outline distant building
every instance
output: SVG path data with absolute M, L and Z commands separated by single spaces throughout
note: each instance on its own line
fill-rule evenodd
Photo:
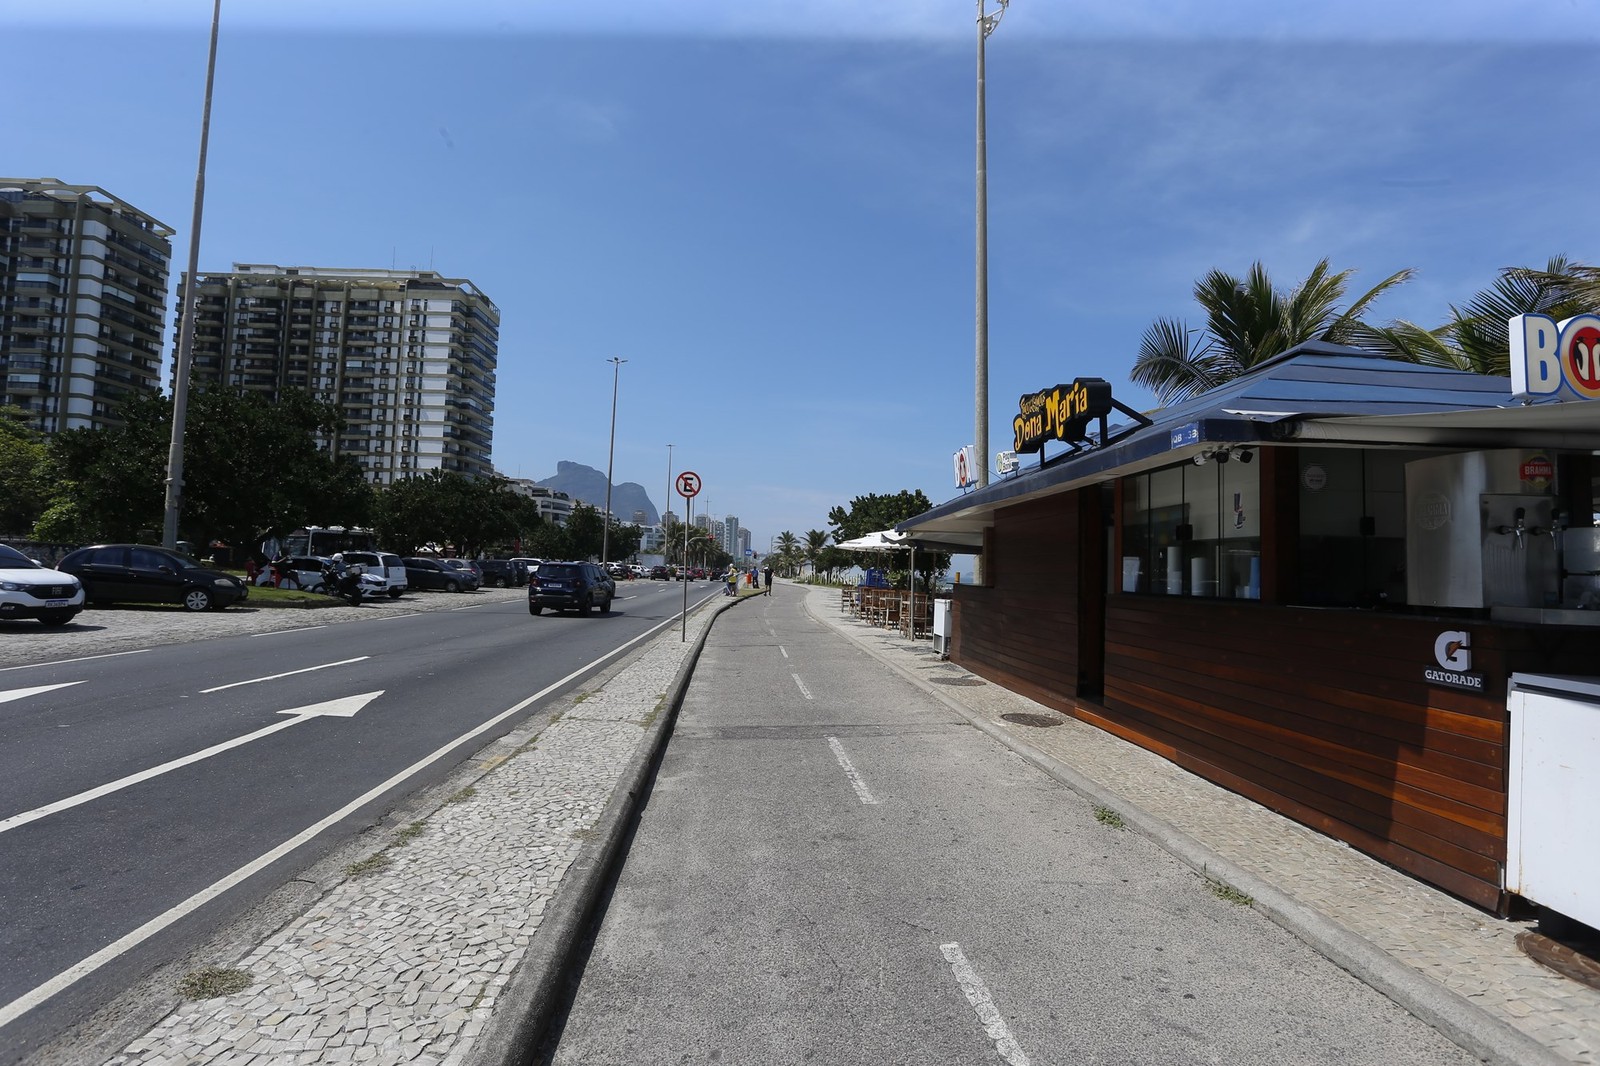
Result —
M 752 535 L 751 531 L 742 527 L 737 530 L 737 542 L 738 550 L 736 554 L 743 559 L 750 551 L 752 543 Z
M 511 478 L 507 479 L 512 490 L 523 496 L 537 500 L 538 512 L 542 520 L 564 527 L 570 518 L 575 504 L 569 494 L 538 485 L 530 479 Z
M 709 531 L 711 526 L 711 521 L 709 516 L 703 514 L 694 517 L 691 524 L 698 529 Z
M 720 544 L 723 550 L 737 559 L 742 556 L 739 546 L 738 534 L 740 527 L 739 519 L 735 516 L 729 515 L 722 520 L 722 533 Z
M 473 283 L 427 271 L 289 267 L 235 263 L 233 272 L 200 274 L 191 386 L 221 385 L 277 396 L 301 389 L 339 406 L 349 424 L 325 444 L 334 454 L 354 457 L 372 483 L 383 484 L 433 470 L 489 477 L 498 348 L 499 310 Z
M 159 392 L 160 365 L 173 229 L 98 187 L 69 185 L 55 179 L 0 178 L 0 403 L 28 411 L 33 428 L 49 433 L 71 428 L 119 426 L 118 404 L 133 394 Z
M 632 513 L 631 521 L 636 525 L 643 526 L 649 523 L 649 517 L 646 511 L 642 509 L 635 509 Z
M 661 524 L 665 526 L 675 524 L 680 524 L 682 520 L 680 516 L 675 512 L 671 510 L 666 510 L 661 517 Z
M 639 527 L 641 535 L 639 552 L 653 554 L 660 553 L 664 550 L 666 535 L 663 526 L 640 523 Z

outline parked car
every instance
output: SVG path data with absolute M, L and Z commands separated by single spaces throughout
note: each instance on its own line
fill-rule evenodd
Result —
M 381 593 L 392 599 L 398 598 L 409 586 L 405 561 L 398 556 L 385 552 L 347 551 L 341 556 L 346 564 L 358 564 L 364 567 L 366 576 L 380 578 L 383 582 Z
M 592 614 L 597 605 L 604 612 L 609 612 L 615 595 L 615 583 L 600 565 L 587 562 L 548 562 L 541 564 L 528 578 L 529 614 L 538 615 L 546 607 L 556 610 L 573 610 L 585 614 Z
M 35 619 L 48 626 L 64 625 L 80 612 L 85 604 L 85 594 L 81 582 L 70 574 L 44 567 L 17 550 L 0 544 L 0 619 Z
M 485 587 L 520 587 L 526 584 L 529 568 L 522 559 L 484 559 L 477 561 Z
M 255 582 L 259 586 L 270 586 L 314 592 L 323 591 L 324 581 L 323 572 L 330 558 L 317 556 L 291 556 L 270 563 Z
M 408 584 L 411 589 L 436 590 L 454 593 L 477 587 L 469 583 L 470 573 L 464 573 L 446 565 L 443 560 L 424 557 L 412 557 L 404 560 Z
M 206 567 L 187 555 L 155 546 L 132 544 L 112 544 L 79 548 L 64 557 L 58 568 L 81 581 L 87 600 L 98 605 L 116 602 L 177 602 L 190 611 L 221 610 L 248 597 L 248 586 L 242 578 Z
M 483 584 L 482 572 L 474 561 L 457 558 L 447 558 L 440 561 L 447 567 L 453 569 L 463 576 L 465 587 L 469 590 L 475 590 Z

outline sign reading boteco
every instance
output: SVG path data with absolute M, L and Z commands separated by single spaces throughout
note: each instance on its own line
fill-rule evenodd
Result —
M 1014 451 L 1021 453 L 1040 452 L 1048 439 L 1077 444 L 1085 440 L 1090 422 L 1107 416 L 1114 407 L 1111 385 L 1102 378 L 1077 378 L 1069 385 L 1063 384 L 1019 398 L 1019 413 L 1014 419 Z

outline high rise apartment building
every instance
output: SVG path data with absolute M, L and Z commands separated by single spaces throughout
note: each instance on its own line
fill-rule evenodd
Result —
M 723 550 L 737 559 L 741 557 L 738 534 L 740 526 L 739 520 L 736 516 L 728 515 L 722 521 L 723 530 L 720 540 L 720 544 Z
M 28 410 L 32 427 L 48 433 L 73 428 L 119 425 L 117 405 L 133 393 L 158 391 L 173 229 L 98 187 L 69 185 L 55 179 L 0 179 L 0 403 Z
M 277 396 L 296 388 L 338 405 L 347 420 L 346 428 L 325 443 L 334 454 L 354 457 L 372 483 L 383 484 L 433 470 L 487 477 L 493 474 L 490 457 L 498 346 L 499 309 L 469 281 L 423 271 L 300 268 L 236 263 L 231 273 L 200 273 L 191 386 L 223 385 Z

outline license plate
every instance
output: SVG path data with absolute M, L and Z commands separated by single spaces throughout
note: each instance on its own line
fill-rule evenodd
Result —
M 66 599 L 52 599 L 45 602 L 46 608 L 58 608 L 70 606 L 70 600 Z

